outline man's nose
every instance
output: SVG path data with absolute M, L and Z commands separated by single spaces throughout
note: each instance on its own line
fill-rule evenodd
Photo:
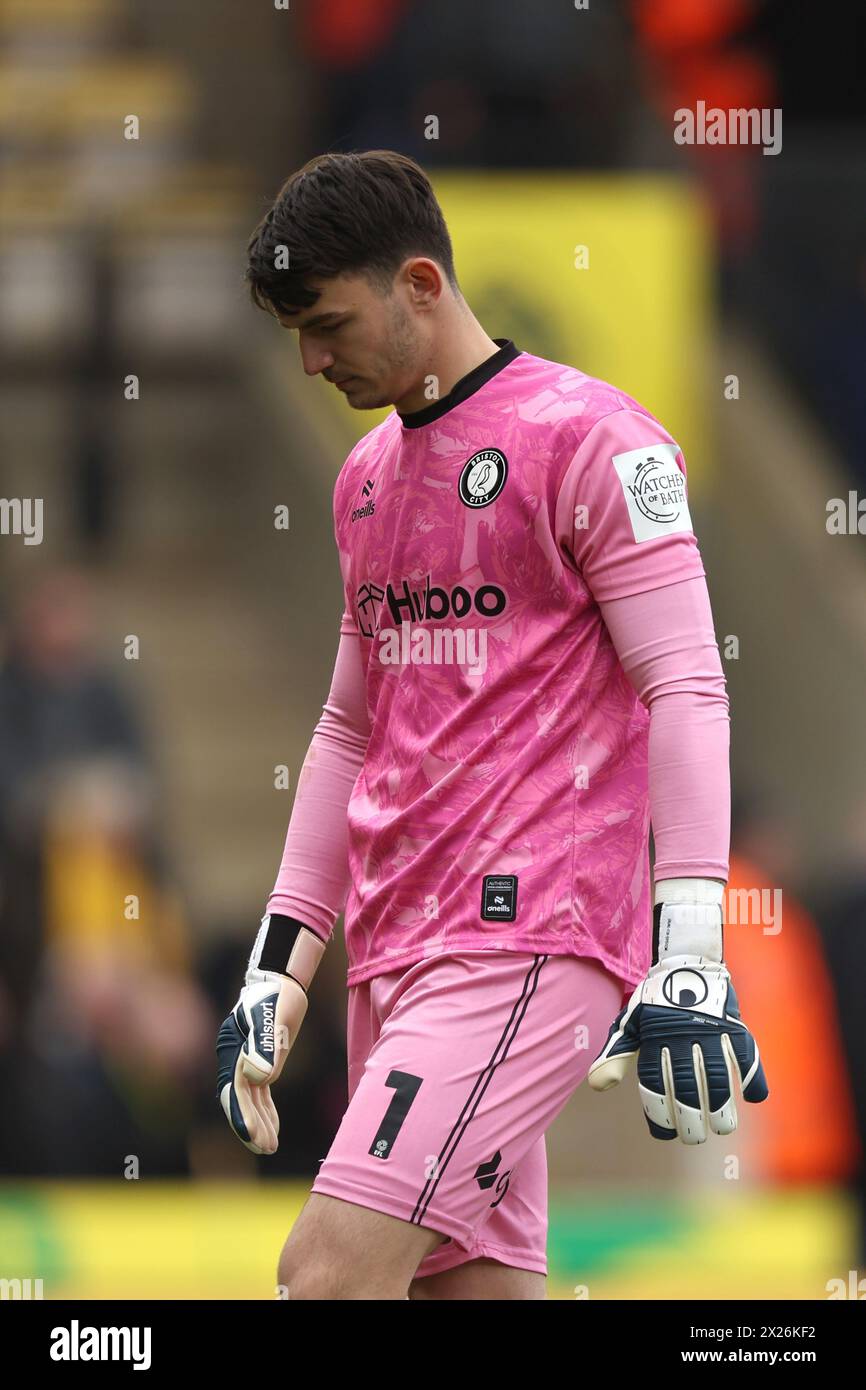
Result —
M 300 348 L 303 367 L 306 374 L 312 376 L 318 374 L 334 365 L 334 359 L 333 354 L 323 348 L 308 344 L 301 343 Z

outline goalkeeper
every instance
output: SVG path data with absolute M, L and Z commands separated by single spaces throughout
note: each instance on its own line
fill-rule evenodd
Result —
M 724 965 L 723 898 L 729 855 L 729 710 L 703 567 L 687 503 L 685 460 L 675 439 L 644 407 L 616 387 L 487 335 L 459 291 L 447 228 L 426 175 L 405 155 L 380 151 L 320 156 L 290 178 L 250 241 L 248 276 L 255 301 L 297 337 L 306 374 L 322 374 L 354 409 L 396 407 L 351 450 L 334 488 L 333 517 L 345 602 L 332 686 L 301 773 L 280 868 L 237 1005 L 220 1032 L 219 1096 L 235 1133 L 254 1152 L 273 1153 L 279 1136 L 270 1089 L 301 1026 L 315 970 L 342 909 L 348 956 L 348 1109 L 283 1250 L 278 1277 L 291 1299 L 544 1299 L 548 1205 L 545 1132 L 584 1078 L 599 1090 L 618 1082 L 633 1057 L 650 1137 L 693 1144 L 735 1128 L 737 1084 L 748 1102 L 765 1099 L 767 1083 Z M 650 822 L 656 847 L 654 883 L 648 853 Z

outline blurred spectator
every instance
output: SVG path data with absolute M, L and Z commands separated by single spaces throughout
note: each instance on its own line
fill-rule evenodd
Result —
M 169 882 L 155 826 L 155 779 L 138 720 L 119 684 L 95 655 L 95 593 L 86 576 L 74 569 L 47 573 L 21 596 L 11 615 L 0 675 L 0 1104 L 9 1120 L 0 1137 L 0 1163 L 6 1172 L 120 1175 L 126 1155 L 134 1154 L 149 1171 L 187 1172 L 184 1132 L 196 1082 L 210 1062 L 214 1025 L 198 987 L 190 976 L 182 910 Z
M 12 990 L 17 1010 L 25 1014 L 35 982 L 36 964 L 42 952 L 43 851 L 46 822 L 58 781 L 70 763 L 109 754 L 121 755 L 144 776 L 149 766 L 140 727 L 114 678 L 93 659 L 93 591 L 84 573 L 71 569 L 50 572 L 21 593 L 8 619 L 0 668 L 0 893 L 0 973 Z

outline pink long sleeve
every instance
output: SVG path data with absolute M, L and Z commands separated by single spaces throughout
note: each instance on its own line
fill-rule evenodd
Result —
M 650 811 L 655 847 L 654 881 L 676 877 L 728 878 L 730 837 L 729 705 L 705 578 L 695 577 L 681 582 L 600 603 L 600 608 L 620 662 L 650 716 L 648 760 Z
M 347 809 L 351 791 L 360 772 L 370 732 L 358 635 L 344 617 L 330 691 L 301 769 L 277 879 L 266 910 L 298 919 L 327 941 L 345 904 L 350 881 L 347 840 Z

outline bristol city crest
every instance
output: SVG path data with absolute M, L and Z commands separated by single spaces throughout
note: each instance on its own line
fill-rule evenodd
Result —
M 503 453 L 497 449 L 493 448 L 477 452 L 466 463 L 461 472 L 459 483 L 459 494 L 462 502 L 469 507 L 475 508 L 487 506 L 494 501 L 501 491 L 506 480 L 508 469 L 507 461 Z

